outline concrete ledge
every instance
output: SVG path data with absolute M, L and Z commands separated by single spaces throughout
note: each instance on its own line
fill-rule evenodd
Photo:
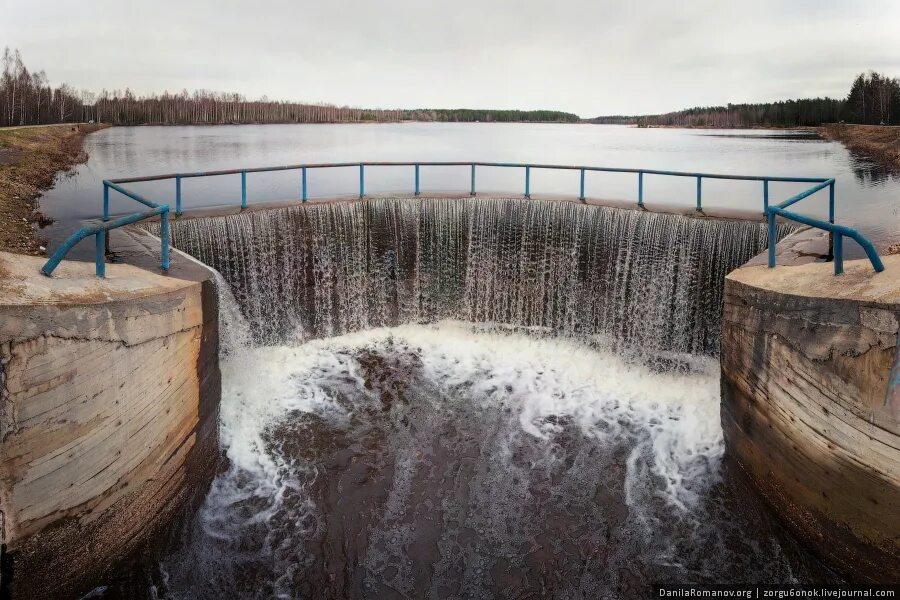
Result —
M 520 199 L 524 201 L 552 201 L 667 214 L 673 214 L 698 218 L 710 218 L 765 222 L 765 215 L 760 211 L 711 207 L 698 211 L 693 204 L 680 204 L 660 202 L 646 202 L 643 207 L 633 200 L 608 199 L 587 197 L 583 200 L 571 195 L 545 194 L 532 194 L 529 199 L 525 199 L 520 193 L 480 191 L 474 196 L 464 192 L 454 191 L 429 191 L 417 196 L 408 193 L 381 193 L 364 196 L 364 199 L 381 199 L 385 198 L 408 199 L 464 199 L 469 200 L 511 198 Z M 169 215 L 172 220 L 234 215 L 244 212 L 255 212 L 301 205 L 311 205 L 344 202 L 360 202 L 360 197 L 354 194 L 339 196 L 310 198 L 307 203 L 299 199 L 290 199 L 260 202 L 255 202 L 243 210 L 239 204 L 213 205 L 196 208 L 186 208 L 181 216 Z M 158 216 L 148 221 L 159 221 Z
M 217 420 L 220 385 L 217 351 L 217 301 L 210 271 L 189 265 L 194 278 L 167 277 L 130 265 L 107 265 L 107 279 L 95 278 L 92 264 L 65 262 L 52 279 L 38 274 L 42 259 L 0 253 L 0 508 L 3 518 L 2 539 L 12 563 L 2 582 L 14 598 L 79 597 L 150 539 L 188 504 L 200 501 L 213 475 L 218 454 Z
M 810 263 L 772 269 L 751 264 L 734 271 L 726 280 L 721 353 L 723 399 L 722 422 L 728 449 L 778 515 L 811 547 L 849 577 L 865 581 L 896 582 L 900 562 L 900 406 L 888 397 L 890 372 L 895 359 L 900 318 L 900 256 L 886 256 L 886 272 L 875 274 L 866 260 L 846 262 L 846 275 L 834 277 L 830 263 Z

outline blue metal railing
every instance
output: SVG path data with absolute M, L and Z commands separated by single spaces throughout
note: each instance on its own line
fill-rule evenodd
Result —
M 146 219 L 159 216 L 161 220 L 161 252 L 160 263 L 163 270 L 167 271 L 170 265 L 169 252 L 169 206 L 152 202 L 112 181 L 103 180 L 103 220 L 101 224 L 83 227 L 70 236 L 50 257 L 40 271 L 49 277 L 71 249 L 80 241 L 91 236 L 95 236 L 95 272 L 98 277 L 105 277 L 105 265 L 106 235 L 108 231 Z M 148 211 L 133 214 L 110 221 L 109 210 L 109 193 L 112 189 L 150 208 Z M 179 209 L 180 211 L 181 185 L 180 178 L 176 178 L 176 185 Z
M 241 174 L 241 206 L 244 210 L 248 205 L 248 173 L 300 170 L 300 189 L 302 202 L 308 202 L 307 169 L 344 168 L 359 168 L 359 198 L 365 197 L 365 168 L 384 166 L 414 166 L 414 193 L 417 197 L 421 192 L 421 167 L 470 167 L 470 196 L 476 196 L 476 167 L 511 168 L 524 168 L 524 198 L 531 198 L 531 169 L 564 170 L 578 170 L 580 175 L 579 199 L 585 201 L 585 176 L 587 172 L 626 173 L 637 174 L 637 206 L 644 208 L 644 175 L 650 175 L 695 178 L 696 182 L 696 210 L 702 213 L 702 183 L 703 179 L 757 181 L 763 182 L 763 211 L 768 223 L 769 247 L 769 268 L 776 265 L 775 244 L 777 240 L 775 227 L 776 217 L 794 221 L 827 231 L 831 235 L 835 275 L 843 273 L 843 237 L 851 237 L 862 247 L 876 272 L 884 271 L 883 264 L 873 244 L 854 229 L 834 223 L 835 180 L 823 178 L 711 174 L 644 169 L 536 164 L 483 162 L 370 162 L 305 164 L 173 174 L 105 180 L 103 184 L 103 224 L 83 228 L 71 236 L 51 257 L 42 269 L 43 274 L 50 275 L 69 250 L 79 241 L 92 235 L 97 236 L 96 254 L 97 276 L 104 276 L 104 257 L 105 235 L 108 230 L 159 215 L 161 220 L 161 266 L 166 271 L 169 265 L 168 246 L 168 205 L 158 205 L 121 186 L 130 183 L 166 180 L 175 180 L 176 215 L 182 215 L 182 180 L 188 178 Z M 829 218 L 827 222 L 786 210 L 790 206 L 826 188 L 829 190 Z M 109 222 L 109 189 L 116 191 L 152 209 Z M 770 205 L 769 182 L 810 183 L 815 185 L 777 205 Z
M 844 273 L 843 262 L 843 237 L 849 237 L 854 240 L 862 247 L 876 272 L 884 271 L 884 266 L 873 244 L 855 229 L 834 223 L 835 203 L 835 181 L 832 177 L 794 196 L 775 206 L 768 205 L 768 190 L 767 185 L 765 190 L 766 200 L 765 212 L 768 224 L 768 264 L 770 268 L 776 266 L 776 251 L 774 242 L 777 216 L 827 231 L 831 234 L 831 252 L 833 259 L 835 276 Z M 829 218 L 827 222 L 786 210 L 790 206 L 826 188 L 829 190 Z

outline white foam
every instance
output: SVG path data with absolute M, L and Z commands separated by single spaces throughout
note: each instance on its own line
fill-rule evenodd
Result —
M 633 440 L 634 448 L 628 462 L 627 489 L 636 478 L 646 478 L 648 472 L 662 480 L 661 495 L 676 508 L 690 510 L 705 485 L 715 477 L 723 449 L 719 415 L 719 387 L 717 363 L 711 359 L 697 359 L 691 372 L 660 373 L 625 361 L 611 353 L 564 339 L 538 338 L 520 333 L 476 331 L 472 325 L 451 321 L 430 325 L 413 325 L 369 330 L 311 342 L 295 347 L 253 348 L 225 359 L 223 367 L 222 438 L 232 465 L 261 479 L 255 493 L 273 493 L 289 483 L 284 466 L 264 450 L 262 434 L 292 410 L 339 417 L 347 411 L 329 395 L 327 383 L 346 376 L 361 381 L 351 351 L 384 344 L 389 338 L 417 351 L 426 377 L 447 391 L 466 385 L 468 401 L 481 403 L 484 411 L 509 407 L 518 412 L 521 431 L 536 438 L 549 438 L 558 427 L 556 417 L 569 417 L 585 433 L 601 441 Z M 625 496 L 634 509 L 644 501 L 630 497 L 628 488 Z

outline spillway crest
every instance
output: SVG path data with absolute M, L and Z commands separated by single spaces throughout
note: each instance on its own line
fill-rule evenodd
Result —
M 269 343 L 297 341 L 410 322 L 430 322 L 447 318 L 544 328 L 584 336 L 599 334 L 642 350 L 710 354 L 717 352 L 724 276 L 767 247 L 765 226 L 747 221 L 706 219 L 563 202 L 513 199 L 433 199 L 385 198 L 274 209 L 221 217 L 176 221 L 172 227 L 172 244 L 218 270 L 230 285 L 258 341 Z M 790 230 L 780 226 L 779 237 Z

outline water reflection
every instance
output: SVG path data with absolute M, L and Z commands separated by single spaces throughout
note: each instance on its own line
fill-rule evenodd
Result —
M 167 127 L 116 127 L 91 134 L 86 141 L 89 162 L 78 167 L 72 177 L 62 178 L 41 200 L 41 209 L 57 222 L 41 231 L 53 248 L 86 220 L 100 215 L 102 179 L 164 173 L 323 162 L 384 161 L 479 161 L 570 164 L 732 174 L 836 178 L 837 222 L 857 227 L 874 240 L 887 240 L 900 229 L 900 213 L 897 209 L 900 179 L 870 160 L 852 154 L 838 142 L 819 140 L 807 131 L 644 129 L 617 125 L 398 123 L 390 124 Z M 703 205 L 712 209 L 762 210 L 763 190 L 760 182 L 718 181 L 703 182 Z M 184 181 L 185 208 L 240 203 L 240 176 L 225 176 Z M 690 178 L 648 177 L 644 181 L 644 200 L 649 203 L 667 203 L 689 208 L 694 205 L 696 185 Z M 286 200 L 299 197 L 299 173 L 253 174 L 247 183 L 250 202 Z M 637 179 L 631 174 L 587 173 L 586 191 L 589 198 L 637 201 Z M 358 177 L 352 169 L 309 172 L 309 197 L 328 197 L 358 192 Z M 372 168 L 366 171 L 366 189 L 369 194 L 413 191 L 413 169 Z M 420 179 L 423 191 L 468 191 L 469 168 L 423 168 Z M 519 169 L 478 169 L 478 191 L 522 194 L 525 176 Z M 578 194 L 578 172 L 538 171 L 531 172 L 532 194 Z M 135 190 L 156 201 L 174 204 L 174 182 L 164 181 L 134 186 Z M 806 199 L 798 208 L 805 214 L 819 218 L 827 216 L 827 194 L 823 192 Z M 771 184 L 770 199 L 779 202 L 805 189 L 802 184 Z M 114 193 L 112 213 L 132 212 L 135 206 Z
M 850 150 L 851 161 L 850 164 L 856 179 L 859 185 L 867 187 L 871 187 L 893 183 L 900 183 L 900 168 L 893 167 L 885 164 L 861 152 Z

